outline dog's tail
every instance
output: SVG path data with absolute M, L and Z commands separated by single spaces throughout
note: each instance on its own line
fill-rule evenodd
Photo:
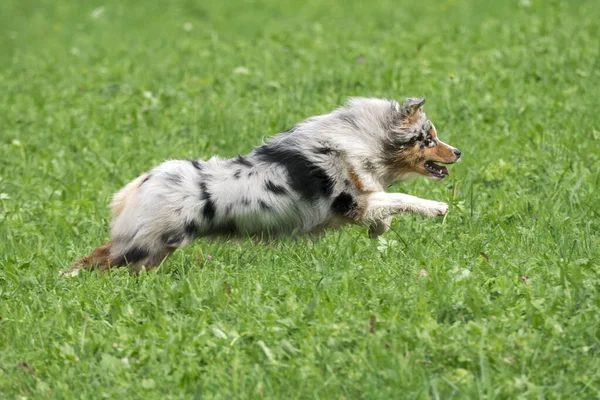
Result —
M 113 267 L 119 267 L 127 264 L 122 257 L 111 258 L 111 243 L 110 241 L 93 250 L 90 254 L 79 259 L 68 269 L 60 273 L 63 276 L 73 276 L 77 274 L 80 269 L 93 269 L 97 268 L 103 271 Z M 123 211 L 127 205 L 133 201 L 134 196 L 142 184 L 149 178 L 150 174 L 146 173 L 140 176 L 129 183 L 114 195 L 110 205 L 113 215 L 113 220 L 117 218 Z

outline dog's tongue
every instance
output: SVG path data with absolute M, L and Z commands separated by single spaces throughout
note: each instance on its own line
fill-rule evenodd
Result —
M 449 176 L 449 170 L 444 166 L 440 166 L 441 172 L 444 175 Z

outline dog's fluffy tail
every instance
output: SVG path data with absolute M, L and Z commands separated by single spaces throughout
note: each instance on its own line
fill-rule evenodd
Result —
M 111 258 L 111 243 L 110 241 L 93 250 L 90 254 L 79 259 L 68 269 L 60 273 L 63 276 L 73 276 L 77 274 L 80 269 L 91 269 L 98 268 L 101 270 L 106 270 L 112 267 L 117 267 L 125 265 L 123 257 Z M 114 195 L 110 205 L 113 215 L 113 220 L 121 214 L 127 205 L 132 202 L 135 194 L 139 188 L 148 178 L 150 174 L 146 173 L 140 176 L 129 183 Z

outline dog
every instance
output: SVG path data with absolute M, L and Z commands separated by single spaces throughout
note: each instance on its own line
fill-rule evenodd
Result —
M 128 266 L 135 272 L 153 269 L 175 251 L 202 237 L 247 238 L 271 239 L 283 236 L 315 233 L 349 224 L 366 225 L 370 237 L 375 238 L 388 230 L 394 215 L 409 213 L 430 217 L 443 216 L 448 212 L 447 204 L 400 193 L 386 193 L 386 187 L 422 175 L 435 180 L 443 180 L 449 173 L 445 164 L 452 164 L 461 157 L 459 150 L 439 140 L 436 129 L 422 109 L 426 98 L 409 98 L 402 104 L 391 100 L 368 98 L 351 98 L 346 105 L 328 114 L 309 118 L 273 138 L 247 155 L 226 159 L 213 157 L 208 160 L 169 160 L 136 178 L 113 196 L 112 205 L 111 240 L 75 262 L 64 274 L 75 274 L 81 269 L 107 268 Z

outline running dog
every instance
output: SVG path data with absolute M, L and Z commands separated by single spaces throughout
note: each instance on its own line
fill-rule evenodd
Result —
M 155 267 L 176 250 L 201 237 L 249 237 L 268 239 L 286 235 L 314 233 L 348 224 L 367 225 L 370 237 L 381 235 L 389 229 L 393 216 L 406 213 L 418 214 L 427 217 L 444 216 L 448 211 L 448 204 L 399 193 L 386 193 L 386 187 L 421 175 L 440 181 L 450 174 L 444 164 L 454 163 L 460 158 L 461 152 L 439 140 L 435 127 L 422 110 L 426 99 L 410 98 L 403 104 L 390 100 L 367 98 L 351 98 L 345 106 L 328 114 L 309 118 L 253 150 L 250 154 L 229 159 L 214 157 L 207 160 L 169 160 L 132 181 L 115 195 L 112 202 L 111 240 L 77 261 L 65 274 L 77 273 L 81 269 L 106 268 L 128 266 L 135 272 Z

